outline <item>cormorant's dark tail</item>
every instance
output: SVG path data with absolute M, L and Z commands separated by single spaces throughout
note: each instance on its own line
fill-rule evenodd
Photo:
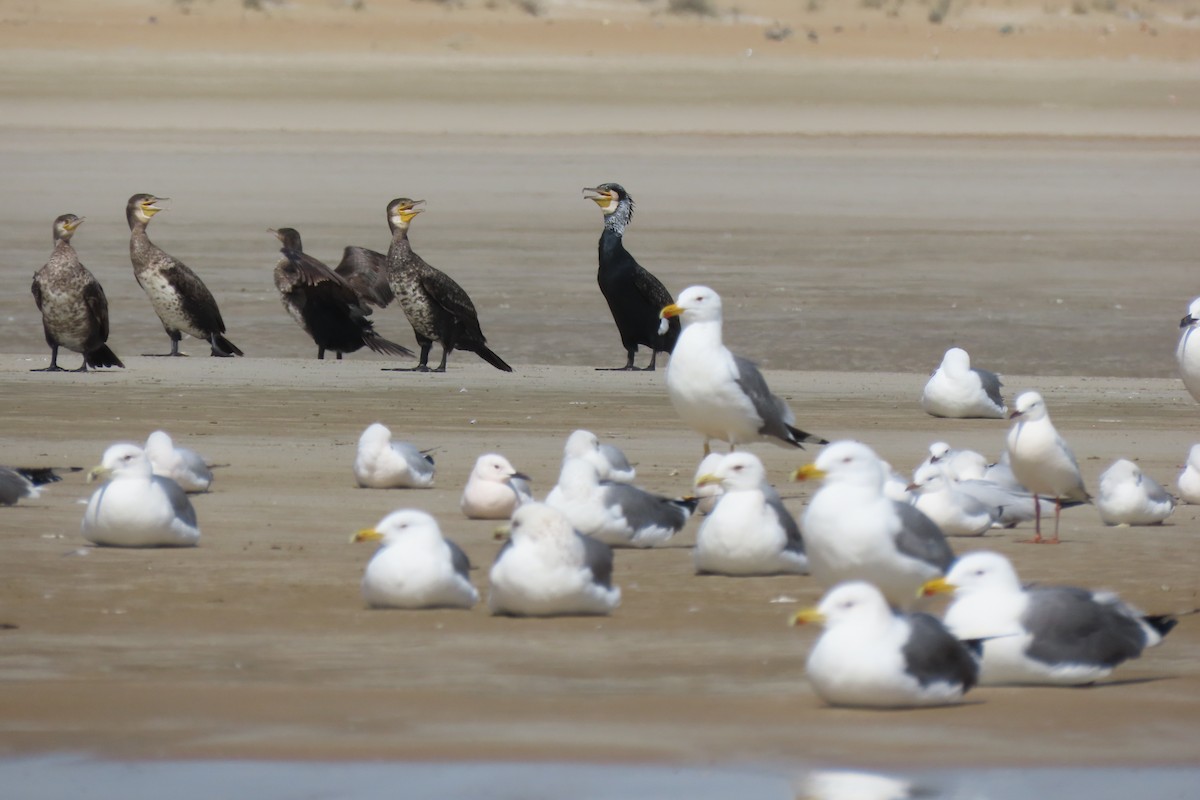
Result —
M 55 471 L 64 471 L 75 472 L 82 471 L 82 467 L 71 466 L 66 467 L 13 467 L 13 469 L 27 479 L 36 486 L 40 486 L 50 483 L 57 482 L 62 480 L 61 476 L 57 475 Z
M 502 358 L 492 351 L 485 345 L 480 344 L 477 348 L 472 348 L 474 352 L 494 367 L 505 372 L 513 372 L 512 368 Z
M 409 357 L 415 357 L 415 353 L 402 345 L 395 343 L 380 336 L 373 332 L 364 332 L 363 337 L 364 344 L 373 351 L 382 354 Z
M 239 348 L 219 333 L 213 333 L 211 343 L 212 346 L 226 355 L 239 356 L 245 355 Z
M 84 359 L 87 366 L 95 368 L 110 367 L 117 367 L 124 368 L 125 366 L 116 355 L 106 344 L 102 344 L 101 346 L 85 354 Z
M 811 434 L 790 425 L 785 426 L 792 437 L 792 444 L 802 448 L 802 443 L 810 443 L 824 445 L 829 443 L 828 440 L 814 434 Z

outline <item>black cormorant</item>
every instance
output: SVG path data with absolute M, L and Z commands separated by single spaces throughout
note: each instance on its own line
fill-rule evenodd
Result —
M 401 356 L 414 356 L 413 352 L 378 335 L 374 330 L 371 321 L 366 318 L 371 312 L 355 290 L 344 278 L 316 259 L 303 252 L 300 234 L 293 228 L 270 230 L 281 241 L 281 256 L 274 270 L 274 282 L 286 310 L 313 339 L 318 347 L 318 359 L 324 359 L 326 348 L 335 351 L 339 361 L 345 352 L 354 352 L 365 346 L 378 353 Z
M 136 279 L 148 296 L 172 343 L 169 356 L 180 356 L 179 343 L 184 332 L 210 343 L 212 356 L 242 356 L 243 352 L 224 337 L 225 326 L 215 299 L 199 277 L 183 263 L 154 245 L 147 236 L 146 227 L 152 217 L 163 209 L 157 205 L 160 199 L 148 194 L 135 194 L 128 202 L 126 211 L 127 221 L 131 230 L 130 253 Z
M 65 214 L 54 220 L 53 229 L 55 246 L 50 259 L 33 277 L 31 291 L 42 316 L 45 339 L 52 352 L 50 366 L 35 371 L 66 371 L 57 365 L 57 357 L 60 346 L 84 355 L 83 365 L 76 371 L 86 372 L 89 367 L 124 367 L 122 362 L 105 343 L 109 334 L 109 321 L 107 300 L 102 287 L 92 274 L 79 260 L 70 240 L 74 232 L 84 220 L 73 214 Z
M 651 348 L 652 356 L 646 371 L 655 370 L 657 352 L 671 352 L 680 333 L 679 319 L 660 320 L 660 310 L 673 302 L 672 296 L 658 279 L 639 264 L 623 245 L 623 234 L 632 217 L 635 203 L 623 187 L 613 182 L 582 190 L 594 194 L 586 198 L 596 203 L 604 213 L 605 223 L 599 242 L 598 284 L 608 304 L 627 354 L 627 362 L 624 367 L 598 369 L 637 370 L 633 363 L 640 344 Z
M 455 349 L 474 352 L 497 369 L 511 373 L 512 368 L 486 346 L 486 340 L 481 331 L 476 311 L 466 292 L 448 276 L 429 265 L 411 249 L 407 234 L 410 221 L 424 209 L 416 207 L 425 201 L 399 198 L 388 204 L 387 211 L 388 221 L 392 231 L 392 241 L 387 258 L 388 277 L 391 287 L 412 327 L 421 350 L 417 371 L 429 371 L 428 360 L 433 341 L 439 341 L 443 347 L 441 363 L 432 371 L 445 372 L 448 353 Z

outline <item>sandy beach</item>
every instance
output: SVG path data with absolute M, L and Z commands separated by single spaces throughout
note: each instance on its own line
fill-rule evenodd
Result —
M 195 498 L 204 537 L 195 550 L 131 551 L 89 548 L 77 533 L 89 487 L 78 473 L 0 515 L 1 756 L 83 752 L 114 758 L 267 758 L 853 765 L 878 769 L 1194 765 L 1200 724 L 1200 626 L 1186 616 L 1164 644 L 1087 690 L 979 688 L 961 708 L 886 713 L 827 709 L 804 681 L 803 660 L 816 632 L 786 627 L 787 614 L 822 594 L 810 577 L 696 578 L 689 550 L 697 523 L 662 550 L 617 553 L 623 606 L 608 619 L 493 619 L 484 611 L 387 612 L 365 610 L 357 586 L 371 549 L 347 538 L 398 507 L 426 508 L 470 555 L 481 591 L 497 547 L 493 524 L 463 519 L 457 500 L 476 455 L 496 449 L 549 490 L 567 433 L 582 426 L 622 446 L 638 467 L 640 485 L 669 495 L 686 493 L 702 444 L 675 416 L 659 373 L 596 372 L 625 358 L 594 277 L 601 215 L 579 190 L 605 180 L 622 182 L 638 202 L 626 246 L 674 292 L 704 282 L 725 296 L 728 344 L 759 363 L 808 431 L 866 441 L 902 471 L 913 468 L 936 439 L 999 456 L 1006 422 L 934 420 L 917 405 L 923 381 L 954 344 L 1004 376 L 1007 392 L 1038 388 L 1080 460 L 1088 487 L 1119 456 L 1170 486 L 1200 430 L 1200 410 L 1178 380 L 1173 355 L 1180 317 L 1195 294 L 1195 187 L 1200 184 L 1200 31 L 1177 4 L 1149 3 L 1141 15 L 970 3 L 934 26 L 927 6 L 898 4 L 895 17 L 863 5 L 762 3 L 700 19 L 641 4 L 518 6 L 428 3 L 288 4 L 121 2 L 100 9 L 74 3 L 0 2 L 0 234 L 6 265 L 0 276 L 0 463 L 93 466 L 109 442 L 141 439 L 158 427 L 222 465 L 211 493 Z M 394 363 L 367 352 L 318 363 L 313 344 L 283 311 L 270 280 L 277 246 L 266 227 L 298 227 L 310 253 L 335 262 L 346 243 L 386 249 L 385 203 L 402 194 L 428 201 L 411 234 L 414 248 L 471 292 L 490 343 L 516 370 L 502 375 L 468 353 L 453 353 L 446 375 L 380 372 Z M 1091 506 L 1065 511 L 1061 546 L 1029 546 L 1026 528 L 951 542 L 958 553 L 990 548 L 1011 557 L 1025 580 L 1110 588 L 1150 613 L 1200 608 L 1200 512 L 1186 504 L 1161 528 L 1107 529 Z M 113 347 L 128 367 L 85 375 L 30 373 L 50 360 L 28 284 L 51 250 L 51 220 L 66 211 L 88 217 L 73 243 L 109 296 Z M 147 358 L 170 345 L 130 270 L 124 203 L 136 191 L 171 197 L 149 236 L 205 278 L 245 359 L 208 359 L 203 343 L 184 339 L 188 359 Z M 358 433 L 374 420 L 435 453 L 439 474 L 433 490 L 357 490 L 350 469 Z M 797 514 L 812 489 L 784 477 L 815 454 L 753 445 Z M 394 307 L 373 316 L 381 334 L 411 347 L 411 328 Z M 763 35 L 776 22 L 794 29 L 779 42 Z

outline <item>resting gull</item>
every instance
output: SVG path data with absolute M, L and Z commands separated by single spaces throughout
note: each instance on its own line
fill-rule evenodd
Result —
M 683 328 L 668 365 L 666 379 L 669 396 L 683 422 L 703 435 L 705 455 L 710 451 L 710 440 L 729 442 L 730 448 L 765 439 L 783 445 L 802 447 L 802 443 L 827 444 L 825 439 L 794 427 L 794 414 L 785 401 L 771 393 L 762 375 L 754 363 L 732 353 L 723 345 L 721 297 L 705 285 L 686 288 L 674 303 L 661 310 L 663 318 L 680 317 Z
M 106 449 L 100 465 L 91 470 L 88 480 L 109 479 L 91 496 L 82 521 L 81 532 L 84 538 L 98 545 L 128 547 L 192 546 L 198 543 L 200 532 L 195 511 L 182 488 L 170 479 L 154 475 L 150 461 L 143 449 L 134 444 L 118 443 Z
M 1007 557 L 980 550 L 961 557 L 944 578 L 930 581 L 922 590 L 927 594 L 954 592 L 954 599 L 944 615 L 945 624 L 958 638 L 984 638 L 981 677 L 983 683 L 1082 685 L 1104 678 L 1123 662 L 1138 657 L 1146 647 L 1157 645 L 1177 621 L 1169 616 L 1144 616 L 1112 594 L 1065 586 L 1023 586 Z
M 381 545 L 366 567 L 362 582 L 362 596 L 370 607 L 414 609 L 447 607 L 471 608 L 480 596 L 469 580 L 470 562 L 460 547 L 443 537 L 436 520 L 426 512 L 414 509 L 402 509 L 387 515 L 374 527 L 358 531 L 353 538 L 353 542 L 378 541 Z
M 865 581 L 852 581 L 833 586 L 816 608 L 803 609 L 792 616 L 792 625 L 821 622 L 826 628 L 810 651 L 806 666 L 807 677 L 818 695 L 832 706 L 891 708 L 933 706 L 958 703 L 978 679 L 977 643 L 967 644 L 955 637 L 935 618 L 926 614 L 908 614 L 893 612 L 880 590 Z
M 1177 480 L 1177 484 L 1182 500 L 1190 504 L 1200 504 L 1200 443 L 1191 447 L 1189 451 L 1187 461 Z
M 1059 520 L 1064 501 L 1087 502 L 1091 499 L 1085 488 L 1078 464 L 1073 453 L 1051 422 L 1042 396 L 1034 391 L 1027 391 L 1017 397 L 1010 418 L 1016 421 L 1007 434 L 1006 444 L 1013 476 L 1025 487 L 1035 495 L 1035 537 L 1030 541 L 1034 543 L 1046 542 L 1055 544 L 1059 542 Z M 1055 503 L 1055 527 L 1053 539 L 1044 540 L 1040 532 L 1041 506 L 1036 501 L 1041 496 L 1054 499 Z
M 529 489 L 529 477 L 519 472 L 504 456 L 496 453 L 488 453 L 478 457 L 460 499 L 460 508 L 469 519 L 509 519 L 517 506 L 532 499 Z
M 757 457 L 747 452 L 736 452 L 725 455 L 711 473 L 701 476 L 697 482 L 701 486 L 718 483 L 724 490 L 711 514 L 703 521 L 697 534 L 693 555 L 697 573 L 736 575 L 768 575 L 790 573 L 808 573 L 808 562 L 799 527 L 775 490 L 767 483 L 765 467 Z
M 1095 503 L 1103 522 L 1111 526 L 1152 525 L 1163 523 L 1175 510 L 1175 500 L 1158 482 L 1143 473 L 1138 465 L 1127 459 L 1119 459 L 1099 476 L 1099 490 Z
M 145 444 L 145 453 L 150 460 L 155 474 L 172 479 L 188 493 L 200 493 L 209 491 L 213 480 L 213 474 L 210 466 L 204 458 L 191 449 L 176 446 L 170 436 L 161 429 L 151 433 Z
M 38 498 L 43 485 L 63 480 L 56 474 L 56 470 L 67 471 L 81 471 L 80 467 L 16 467 L 0 466 L 0 505 L 11 506 L 24 498 Z
M 674 499 L 654 494 L 633 485 L 601 480 L 595 466 L 589 459 L 569 458 L 564 462 L 555 490 L 547 497 L 546 504 L 564 514 L 576 529 L 609 545 L 645 548 L 664 544 L 683 528 L 696 506 L 696 499 Z
M 622 450 L 614 445 L 601 443 L 595 434 L 586 430 L 580 429 L 572 432 L 568 437 L 564 445 L 563 456 L 564 462 L 571 458 L 581 458 L 589 461 L 595 466 L 602 480 L 624 483 L 632 483 L 636 476 L 636 471 Z
M 373 423 L 365 429 L 359 440 L 353 471 L 359 486 L 366 488 L 428 488 L 433 484 L 435 469 L 433 458 L 408 442 L 392 442 L 391 431 L 381 423 Z
M 927 516 L 913 506 L 890 499 L 884 493 L 885 472 L 883 463 L 870 447 L 857 441 L 842 441 L 829 445 L 816 461 L 793 472 L 794 480 L 824 479 L 824 483 L 812 497 L 800 520 L 812 575 L 825 587 L 847 580 L 865 580 L 877 586 L 894 606 L 905 607 L 913 605 L 917 590 L 925 581 L 942 574 L 955 557 L 942 532 Z
M 620 604 L 621 590 L 612 584 L 613 553 L 607 545 L 577 532 L 562 514 L 542 503 L 533 502 L 522 505 L 514 512 L 509 538 L 498 554 L 490 573 L 489 609 L 496 615 L 533 616 L 578 615 L 583 614 L 606 615 Z
M 919 468 L 914 475 L 912 486 L 916 492 L 914 506 L 927 516 L 948 536 L 979 536 L 999 522 L 1002 516 L 1002 506 L 989 504 L 960 488 L 959 484 L 950 480 L 937 464 L 931 464 Z
M 921 407 L 932 416 L 950 418 L 1003 418 L 1007 411 L 1000 390 L 1002 385 L 998 375 L 987 370 L 972 368 L 969 354 L 961 348 L 955 347 L 947 350 L 940 365 L 933 373 L 924 388 L 921 400 Z

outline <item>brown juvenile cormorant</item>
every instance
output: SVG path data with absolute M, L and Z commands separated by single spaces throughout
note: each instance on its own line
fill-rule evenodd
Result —
M 300 234 L 293 228 L 270 230 L 282 243 L 281 256 L 274 270 L 274 283 L 280 294 L 284 308 L 313 339 L 318 347 L 318 359 L 324 359 L 326 348 L 335 351 L 339 361 L 345 352 L 354 352 L 365 346 L 376 352 L 391 355 L 414 356 L 413 352 L 378 335 L 374 330 L 371 321 L 366 318 L 371 312 L 355 290 L 344 278 L 316 259 L 303 252 Z
M 147 236 L 146 227 L 153 216 L 163 209 L 156 204 L 161 199 L 149 194 L 135 194 L 127 203 L 126 216 L 131 231 L 130 254 L 136 280 L 148 296 L 172 343 L 170 353 L 157 355 L 180 356 L 179 345 L 183 332 L 210 343 L 212 357 L 242 356 L 243 352 L 223 336 L 225 328 L 218 306 L 210 291 L 195 273 L 180 261 L 154 245 Z
M 84 360 L 77 372 L 86 372 L 89 367 L 124 367 L 122 362 L 105 343 L 110 332 L 107 301 L 102 287 L 89 270 L 83 266 L 70 242 L 71 237 L 84 219 L 72 214 L 65 214 L 54 220 L 53 229 L 55 246 L 49 261 L 34 274 L 31 290 L 37 306 L 42 315 L 45 340 L 52 350 L 50 367 L 32 371 L 66 371 L 57 365 L 57 357 L 60 346 L 84 355 Z
M 597 276 L 599 286 L 608 304 L 628 356 L 624 367 L 599 369 L 635 370 L 634 361 L 639 344 L 651 348 L 652 356 L 646 371 L 655 370 L 657 352 L 671 352 L 680 333 L 679 319 L 660 320 L 659 312 L 674 299 L 657 278 L 641 266 L 623 246 L 623 234 L 632 217 L 635 203 L 623 187 L 615 183 L 606 183 L 582 190 L 595 195 L 586 198 L 596 203 L 602 209 L 605 219 L 604 229 L 599 240 L 599 266 Z
M 407 233 L 410 221 L 423 210 L 417 207 L 425 201 L 399 198 L 388 204 L 387 214 L 392 233 L 392 241 L 387 258 L 388 276 L 391 287 L 412 327 L 421 350 L 417 371 L 429 371 L 428 358 L 433 342 L 439 341 L 443 347 L 441 363 L 432 371 L 445 372 L 449 351 L 457 349 L 474 352 L 497 369 L 511 373 L 512 368 L 486 346 L 486 340 L 481 331 L 476 311 L 466 292 L 447 275 L 427 264 L 410 246 Z

